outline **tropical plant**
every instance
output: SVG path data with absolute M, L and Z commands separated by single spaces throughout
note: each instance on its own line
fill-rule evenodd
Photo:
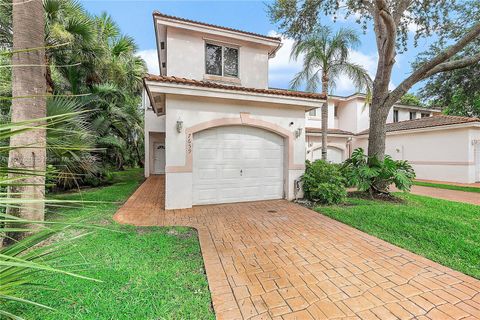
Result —
M 45 36 L 46 48 L 45 52 L 47 89 L 55 96 L 72 95 L 88 95 L 68 102 L 75 105 L 75 110 L 86 110 L 90 112 L 78 114 L 78 122 L 83 128 L 75 127 L 76 132 L 84 131 L 91 134 L 76 135 L 75 142 L 87 146 L 81 153 L 72 151 L 55 153 L 51 150 L 47 151 L 47 165 L 63 173 L 64 178 L 55 180 L 56 188 L 68 189 L 83 184 L 96 185 L 107 182 L 110 170 L 143 164 L 143 111 L 140 106 L 142 85 L 142 78 L 146 71 L 145 62 L 135 54 L 137 47 L 132 38 L 122 34 L 118 26 L 109 15 L 103 13 L 99 16 L 89 15 L 77 0 L 43 0 L 45 15 Z M 0 100 L 0 116 L 7 121 L 10 117 L 11 95 L 11 69 L 6 67 L 10 64 L 12 45 L 11 20 L 12 8 L 10 0 L 0 0 L 0 22 L 5 22 L 5 26 L 0 27 L 0 50 L 4 49 L 7 53 L 0 56 L 0 93 L 5 99 Z M 51 114 L 52 103 L 65 106 L 65 101 L 61 102 L 57 99 L 47 101 L 47 114 Z M 55 139 L 53 132 L 47 130 L 47 137 L 62 142 L 59 133 Z M 62 123 L 61 126 L 75 126 L 74 120 L 71 124 Z
M 360 42 L 358 35 L 354 30 L 342 28 L 334 34 L 330 27 L 319 26 L 306 36 L 302 37 L 294 43 L 291 54 L 291 58 L 296 60 L 303 56 L 303 66 L 301 71 L 295 76 L 290 85 L 293 89 L 297 89 L 306 83 L 306 90 L 312 92 L 316 92 L 320 84 L 322 93 L 326 95 L 335 88 L 338 77 L 342 75 L 347 75 L 357 89 L 361 91 L 364 90 L 369 94 L 372 82 L 368 73 L 363 66 L 350 61 L 350 50 L 358 46 Z M 327 161 L 327 142 L 328 120 L 328 102 L 324 102 L 321 110 L 322 140 L 322 159 Z
M 47 121 L 47 155 L 49 167 L 55 171 L 55 185 L 63 189 L 68 189 L 82 185 L 85 180 L 91 179 L 100 173 L 100 167 L 97 155 L 103 150 L 96 148 L 96 139 L 95 134 L 90 123 L 90 114 L 84 110 L 84 104 L 81 99 L 75 98 L 62 97 L 52 96 L 47 101 L 47 115 L 52 119 L 56 119 L 56 117 L 68 114 L 72 115 L 60 122 L 56 121 Z
M 303 1 L 298 0 L 277 0 L 268 6 L 272 21 L 278 23 L 283 34 L 297 40 L 314 30 L 323 19 L 336 20 L 339 15 L 347 19 L 353 17 L 365 31 L 369 28 L 374 30 L 378 60 L 372 91 L 368 148 L 368 154 L 383 159 L 385 154 L 386 122 L 390 110 L 395 103 L 416 84 L 437 74 L 454 70 L 477 64 L 480 60 L 480 47 L 478 43 L 480 36 L 480 12 L 478 0 L 447 1 L 423 0 L 398 0 L 394 1 L 380 0 L 347 1 L 331 0 Z M 409 40 L 413 37 L 415 46 L 420 38 L 435 43 L 438 50 L 415 66 L 406 78 L 397 85 L 395 89 L 390 88 L 392 73 L 397 62 L 397 49 L 401 53 L 408 50 Z
M 302 176 L 303 188 L 305 198 L 311 201 L 329 205 L 343 202 L 347 194 L 345 186 L 345 180 L 341 173 L 338 165 L 327 162 L 323 160 L 317 160 L 313 162 L 306 161 L 306 169 L 304 175 Z
M 66 248 L 70 246 L 72 240 L 79 236 L 67 237 L 61 242 L 53 242 L 47 245 L 45 241 L 60 232 L 65 232 L 74 225 L 84 227 L 78 224 L 66 224 L 33 220 L 22 218 L 5 213 L 7 208 L 20 208 L 26 205 L 42 203 L 50 206 L 67 205 L 66 201 L 48 200 L 41 198 L 34 198 L 32 194 L 6 191 L 20 185 L 30 185 L 32 182 L 25 182 L 33 176 L 45 177 L 45 172 L 39 171 L 33 169 L 10 167 L 4 164 L 0 164 L 0 299 L 0 317 L 10 319 L 23 319 L 19 316 L 8 311 L 7 301 L 28 304 L 44 308 L 50 308 L 41 303 L 23 298 L 25 290 L 33 290 L 40 285 L 39 280 L 45 272 L 61 273 L 84 279 L 91 279 L 52 265 L 60 256 L 67 253 Z M 47 118 L 28 120 L 16 123 L 0 123 L 0 141 L 8 140 L 17 135 L 33 130 L 44 130 L 50 125 L 60 129 L 60 123 L 74 119 L 78 115 L 72 113 L 52 116 Z M 4 144 L 0 151 L 0 156 L 8 154 L 12 148 L 26 148 L 31 149 L 29 145 L 10 147 Z M 51 146 L 52 150 L 65 150 L 69 147 L 64 145 Z M 35 234 L 31 234 L 32 229 L 38 230 Z M 18 237 L 18 234 L 29 235 L 25 237 Z M 75 146 L 72 150 L 79 150 Z M 74 205 L 71 201 L 68 205 Z M 17 242 L 17 238 L 23 238 Z
M 415 173 L 412 167 L 407 161 L 401 160 L 393 160 L 388 154 L 381 160 L 375 156 L 367 156 L 362 148 L 358 148 L 353 151 L 351 157 L 345 161 L 341 169 L 343 174 L 347 181 L 349 186 L 355 187 L 362 192 L 368 191 L 372 194 L 377 193 L 389 194 L 389 188 L 392 184 L 402 191 L 409 191 L 413 183 L 415 177 Z

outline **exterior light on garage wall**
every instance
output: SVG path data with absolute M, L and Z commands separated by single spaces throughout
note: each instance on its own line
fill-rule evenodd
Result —
M 176 128 L 178 133 L 181 133 L 183 129 L 183 122 L 182 120 L 178 120 L 176 123 Z
M 301 128 L 299 128 L 295 130 L 295 134 L 296 138 L 299 138 L 301 136 L 303 129 Z

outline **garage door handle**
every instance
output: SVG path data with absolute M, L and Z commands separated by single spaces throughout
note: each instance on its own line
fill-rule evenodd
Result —
M 240 176 L 243 176 L 243 170 L 241 168 L 240 172 Z

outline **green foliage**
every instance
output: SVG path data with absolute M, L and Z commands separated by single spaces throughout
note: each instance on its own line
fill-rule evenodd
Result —
M 405 191 L 409 191 L 415 177 L 415 173 L 412 167 L 407 161 L 401 160 L 393 160 L 390 156 L 386 155 L 383 161 L 375 157 L 368 157 L 362 148 L 358 148 L 353 151 L 351 157 L 345 161 L 342 167 L 342 171 L 350 186 L 356 187 L 359 191 L 388 192 L 389 186 L 393 184 L 400 190 Z
M 474 205 L 421 196 L 405 193 L 395 195 L 403 200 L 401 203 L 353 198 L 347 198 L 347 206 L 318 207 L 316 211 L 398 246 L 461 272 L 480 279 L 479 259 L 480 255 L 480 236 L 479 207 Z
M 77 208 L 59 208 L 47 216 L 49 220 L 67 223 L 80 220 L 87 224 L 99 224 L 120 232 L 99 231 L 75 241 L 71 246 L 75 249 L 67 255 L 63 255 L 58 263 L 73 269 L 83 268 L 82 274 L 104 281 L 100 283 L 84 281 L 59 274 L 46 274 L 37 280 L 40 285 L 36 290 L 25 290 L 26 297 L 46 304 L 56 310 L 40 310 L 36 307 L 10 303 L 12 312 L 18 312 L 26 319 L 48 320 L 71 319 L 81 320 L 92 319 L 98 320 L 125 319 L 216 319 L 213 310 L 197 234 L 192 228 L 178 227 L 138 227 L 118 224 L 112 220 L 112 216 L 118 208 L 135 190 L 143 180 L 143 172 L 139 169 L 128 169 L 124 171 L 114 173 L 113 184 L 102 188 L 87 189 L 74 193 L 70 192 L 52 195 L 55 199 L 73 201 L 81 199 L 88 201 L 98 201 L 96 205 Z M 84 261 L 95 264 L 85 266 Z
M 62 178 L 57 181 L 56 188 L 68 189 L 83 184 L 101 185 L 109 170 L 143 165 L 143 111 L 140 106 L 141 102 L 142 78 L 146 71 L 146 63 L 136 55 L 137 45 L 131 37 L 122 34 L 118 26 L 108 14 L 104 13 L 97 16 L 89 14 L 77 0 L 44 0 L 46 41 L 47 82 L 54 95 L 89 95 L 85 97 L 70 101 L 54 99 L 49 101 L 48 109 L 51 114 L 57 114 L 54 109 L 69 108 L 79 111 L 90 111 L 79 115 L 70 123 L 61 123 L 62 127 L 74 128 L 77 133 L 67 136 L 76 145 L 89 145 L 81 151 L 49 151 L 48 163 L 62 173 Z M 0 50 L 9 50 L 12 44 L 11 23 L 11 4 L 9 0 L 0 0 Z M 11 96 L 11 68 L 0 68 L 0 96 Z M 5 120 L 9 118 L 10 101 L 0 100 L 0 117 Z M 48 137 L 58 145 L 68 140 L 62 139 L 61 134 Z M 0 65 L 10 65 L 9 55 L 0 55 Z
M 406 0 L 382 1 L 387 7 L 385 11 L 392 13 L 398 18 L 397 35 L 396 40 L 399 51 L 408 51 L 408 40 L 413 34 L 414 44 L 418 45 L 418 40 L 437 34 L 439 43 L 452 38 L 446 31 L 453 29 L 460 33 L 470 28 L 478 19 L 465 20 L 463 14 L 466 8 L 478 11 L 478 0 L 472 0 L 456 1 L 458 0 L 446 1 L 418 0 L 414 5 Z M 335 22 L 340 17 L 345 19 L 352 18 L 359 24 L 365 32 L 372 27 L 371 23 L 376 18 L 374 9 L 377 8 L 378 2 L 372 0 L 356 1 L 321 0 L 315 1 L 277 0 L 268 5 L 270 20 L 278 25 L 283 34 L 296 39 L 301 38 L 312 31 L 320 23 L 324 21 L 331 22 L 332 17 Z M 411 31 L 410 25 L 417 26 L 415 31 Z
M 345 180 L 341 173 L 338 165 L 321 160 L 317 160 L 312 163 L 308 161 L 306 163 L 306 168 L 305 173 L 302 177 L 304 195 L 308 200 L 330 205 L 333 204 L 337 204 L 343 202 L 346 196 Z
M 350 50 L 357 47 L 360 42 L 358 34 L 353 29 L 343 28 L 334 33 L 331 28 L 324 26 L 319 26 L 310 33 L 294 43 L 291 54 L 291 58 L 296 60 L 303 56 L 303 66 L 302 71 L 298 72 L 290 84 L 291 88 L 298 89 L 302 84 L 306 84 L 306 90 L 312 92 L 318 91 L 319 87 L 323 80 L 321 75 L 325 74 L 328 78 L 327 84 L 330 91 L 336 87 L 336 81 L 342 75 L 347 75 L 354 85 L 357 90 L 371 92 L 372 81 L 366 69 L 362 66 L 354 63 L 350 61 L 349 56 Z M 321 87 L 322 91 L 328 89 Z
M 422 104 L 419 98 L 415 95 L 411 93 L 407 93 L 400 99 L 400 103 L 405 105 L 418 106 L 422 106 Z
M 45 176 L 47 172 L 41 172 L 30 169 L 9 167 L 3 160 L 0 164 L 0 304 L 0 317 L 10 319 L 23 319 L 6 307 L 5 302 L 14 302 L 39 308 L 51 309 L 50 307 L 25 297 L 25 290 L 34 290 L 38 288 L 40 278 L 47 273 L 62 274 L 78 278 L 91 279 L 53 266 L 53 262 L 58 260 L 61 254 L 66 254 L 66 248 L 75 237 L 67 238 L 63 241 L 52 244 L 44 243 L 53 236 L 66 231 L 72 225 L 60 223 L 28 220 L 5 213 L 7 208 L 22 208 L 26 210 L 36 210 L 28 204 L 42 203 L 47 206 L 66 206 L 64 202 L 52 199 L 47 200 L 34 198 L 26 192 L 18 193 L 11 188 L 18 186 L 31 186 L 35 184 L 24 179 L 34 176 Z M 34 130 L 49 130 L 55 134 L 61 133 L 74 135 L 75 121 L 79 121 L 78 114 L 74 113 L 74 106 L 65 101 L 53 100 L 54 111 L 65 110 L 70 110 L 72 113 L 59 113 L 46 118 L 14 123 L 6 122 L 0 124 L 0 145 L 4 146 L 0 150 L 0 155 L 4 160 L 12 148 L 6 143 L 12 136 Z M 57 156 L 64 152 L 82 152 L 82 146 L 76 145 L 72 147 L 52 137 L 48 142 L 57 141 L 57 143 L 49 146 L 49 152 Z M 17 235 L 32 231 L 33 226 L 37 229 L 36 233 L 28 236 L 19 241 L 15 240 Z M 26 148 L 27 146 L 16 146 L 16 148 Z M 51 176 L 49 181 L 54 181 Z M 71 201 L 68 205 L 74 205 Z

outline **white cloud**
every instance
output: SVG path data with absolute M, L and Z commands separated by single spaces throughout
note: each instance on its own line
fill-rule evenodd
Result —
M 301 57 L 296 61 L 290 59 L 290 53 L 294 42 L 292 39 L 282 38 L 283 45 L 279 50 L 274 58 L 270 59 L 269 70 L 269 78 L 270 86 L 273 87 L 286 88 L 297 72 L 301 70 L 303 61 L 303 57 Z M 355 63 L 362 65 L 368 72 L 372 78 L 374 77 L 378 59 L 376 54 L 365 54 L 359 51 L 351 50 L 350 53 L 350 60 Z M 337 86 L 335 92 L 338 94 L 350 94 L 357 91 L 346 75 L 341 75 L 337 81 Z M 278 32 L 272 31 L 268 35 L 274 36 L 278 36 Z
M 301 69 L 303 58 L 301 57 L 296 61 L 290 59 L 290 53 L 294 44 L 294 40 L 282 37 L 282 46 L 277 52 L 274 58 L 270 59 L 269 64 L 269 82 L 272 87 L 286 87 L 292 79 L 296 73 L 300 71 Z M 279 36 L 279 34 L 274 31 L 270 31 L 268 36 Z
M 157 75 L 159 74 L 158 58 L 157 51 L 156 49 L 149 49 L 147 50 L 143 50 L 138 52 L 137 55 L 144 59 L 147 65 L 147 66 L 149 73 Z

